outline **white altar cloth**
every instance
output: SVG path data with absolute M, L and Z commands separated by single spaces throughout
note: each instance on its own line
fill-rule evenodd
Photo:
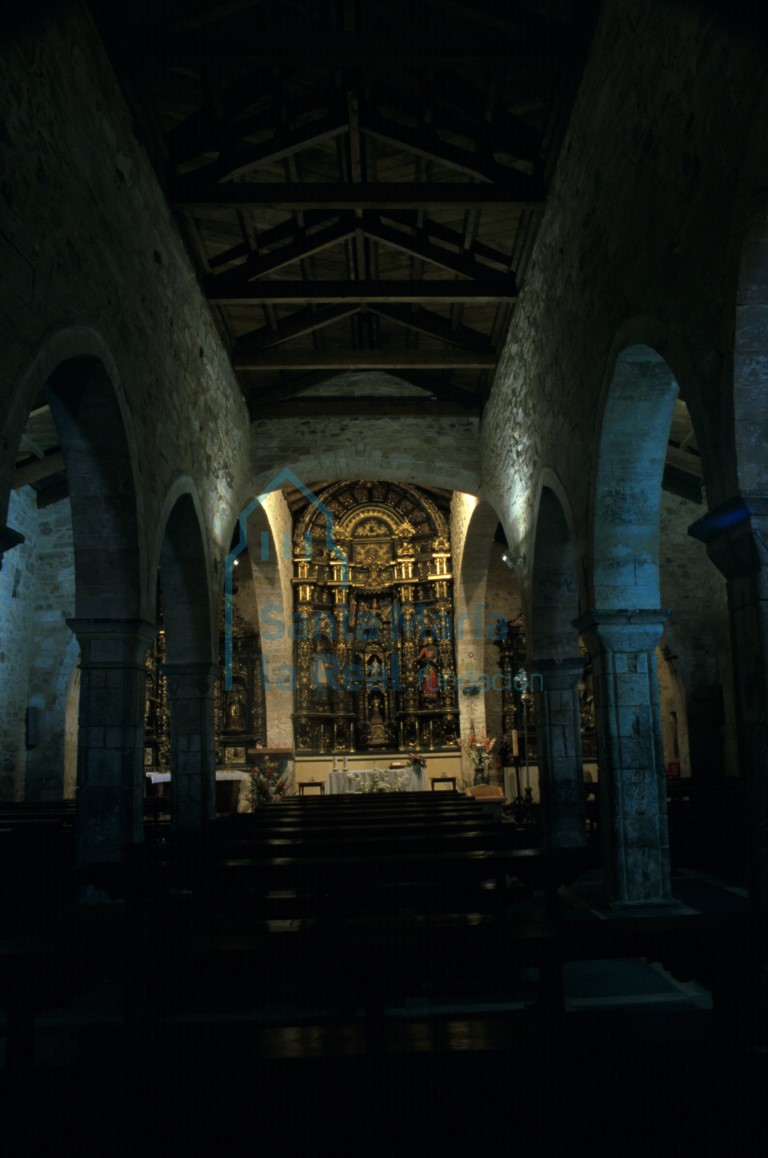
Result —
M 215 774 L 216 781 L 246 781 L 249 777 L 249 773 L 242 771 L 231 771 L 217 770 Z M 172 775 L 168 772 L 148 772 L 144 774 L 153 784 L 170 782 Z
M 412 765 L 404 769 L 377 769 L 370 768 L 362 769 L 355 768 L 347 771 L 329 771 L 328 777 L 329 794 L 353 793 L 370 790 L 370 782 L 376 773 L 380 780 L 392 786 L 393 790 L 399 783 L 404 774 L 408 775 L 405 791 L 427 791 L 426 777 L 423 768 L 414 769 Z

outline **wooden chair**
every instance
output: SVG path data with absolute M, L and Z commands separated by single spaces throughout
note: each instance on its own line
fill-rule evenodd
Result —
M 298 784 L 299 792 L 300 796 L 305 796 L 305 789 L 317 789 L 320 796 L 321 795 L 325 795 L 325 782 L 309 781 L 300 781 Z
M 439 789 L 444 791 L 449 790 L 455 792 L 456 790 L 456 782 L 457 778 L 454 776 L 444 776 L 440 777 L 435 777 L 431 778 L 431 790 L 436 791 L 436 785 L 442 785 L 446 784 L 450 785 L 450 789 Z
M 499 785 L 481 784 L 472 786 L 467 790 L 467 794 L 477 799 L 490 800 L 504 800 L 504 791 Z

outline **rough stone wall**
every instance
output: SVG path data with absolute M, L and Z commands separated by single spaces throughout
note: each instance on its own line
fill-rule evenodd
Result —
M 9 512 L 10 523 L 25 536 L 25 541 L 4 556 L 0 577 L 0 799 L 22 799 L 26 768 L 25 713 L 28 702 L 32 651 L 31 640 L 36 585 L 35 574 L 37 535 L 37 513 L 32 492 L 25 488 L 12 494 Z
M 148 555 L 152 555 L 167 491 L 180 476 L 188 476 L 197 487 L 210 533 L 223 547 L 235 514 L 234 505 L 248 472 L 250 448 L 246 410 L 211 316 L 147 158 L 136 139 L 122 95 L 86 11 L 74 4 L 55 7 L 43 30 L 34 25 L 35 37 L 17 37 L 0 48 L 0 91 L 5 93 L 0 161 L 0 339 L 4 353 L 4 372 L 0 386 L 0 429 L 6 450 L 0 461 L 0 511 L 13 469 L 13 456 L 36 385 L 19 388 L 35 357 L 56 332 L 95 329 L 114 359 L 139 469 L 140 508 L 146 530 Z M 148 578 L 147 605 L 152 606 L 154 578 Z
M 686 695 L 687 728 L 693 774 L 705 775 L 725 766 L 726 772 L 735 773 L 736 742 L 732 698 L 727 690 L 731 685 L 731 652 L 725 579 L 707 557 L 705 546 L 687 534 L 688 528 L 701 514 L 702 507 L 664 491 L 661 510 L 661 605 L 672 610 L 665 627 L 664 642 L 676 658 L 679 678 Z
M 493 754 L 498 754 L 502 730 L 502 700 L 501 683 L 502 673 L 499 664 L 499 649 L 493 643 L 492 634 L 494 625 L 498 619 L 502 618 L 510 622 L 515 620 L 522 610 L 521 598 L 515 575 L 501 559 L 504 547 L 495 542 L 492 546 L 486 586 L 486 634 L 484 642 L 484 670 L 489 680 L 490 689 L 486 694 L 486 726 L 488 734 L 497 738 L 497 744 Z
M 29 700 L 39 711 L 39 743 L 28 752 L 25 791 L 25 799 L 61 799 L 63 794 L 63 774 L 66 698 L 71 676 L 79 654 L 75 639 L 66 621 L 75 612 L 75 582 L 72 531 L 69 503 L 63 501 L 38 511 L 38 542 L 35 566 L 35 592 L 31 630 L 31 661 Z
M 60 799 L 63 794 L 66 697 L 79 650 L 65 619 L 74 613 L 74 562 L 69 504 L 64 501 L 38 511 L 34 492 L 28 487 L 12 494 L 9 513 L 14 525 L 25 534 L 25 542 L 5 556 L 0 574 L 0 750 L 2 757 L 0 776 L 0 799 Z M 36 743 L 27 748 L 26 710 L 30 706 L 36 713 Z
M 618 333 L 634 319 L 651 319 L 627 331 L 627 340 L 648 342 L 668 359 L 692 413 L 707 472 L 712 505 L 728 496 L 733 478 L 731 395 L 722 348 L 734 326 L 733 239 L 740 229 L 733 212 L 739 195 L 738 180 L 764 81 L 763 46 L 723 32 L 715 16 L 702 7 L 666 4 L 656 0 L 606 0 L 527 275 L 482 424 L 485 492 L 507 525 L 521 525 L 529 537 L 535 481 L 544 466 L 555 470 L 570 498 L 581 552 L 588 541 L 590 490 L 603 384 L 610 371 L 610 353 Z M 751 180 L 768 167 L 765 133 L 750 159 Z
M 255 421 L 252 431 L 254 484 L 263 487 L 286 465 L 307 485 L 350 478 L 381 479 L 431 485 L 477 493 L 479 484 L 480 445 L 478 437 L 479 419 L 472 417 L 412 418 L 397 416 L 372 418 L 351 415 L 337 418 L 301 417 Z

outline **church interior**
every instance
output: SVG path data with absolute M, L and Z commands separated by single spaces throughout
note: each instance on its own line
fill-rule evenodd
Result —
M 313 1148 L 435 1154 L 510 1145 L 522 1154 L 648 1156 L 755 1151 L 768 1047 L 768 23 L 760 5 L 741 0 L 43 0 L 10 5 L 0 39 L 0 349 L 0 1098 L 21 1127 L 9 1155 L 234 1154 L 251 1138 L 302 1156 Z

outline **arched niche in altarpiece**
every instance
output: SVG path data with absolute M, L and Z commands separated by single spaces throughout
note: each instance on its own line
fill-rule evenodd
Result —
M 408 483 L 340 482 L 319 491 L 316 502 L 307 506 L 294 523 L 293 548 L 294 612 L 300 627 L 295 645 L 296 691 L 294 718 L 296 750 L 303 753 L 399 751 L 414 747 L 430 750 L 455 750 L 458 746 L 458 716 L 454 643 L 452 628 L 453 587 L 447 497 L 442 507 L 430 496 Z

